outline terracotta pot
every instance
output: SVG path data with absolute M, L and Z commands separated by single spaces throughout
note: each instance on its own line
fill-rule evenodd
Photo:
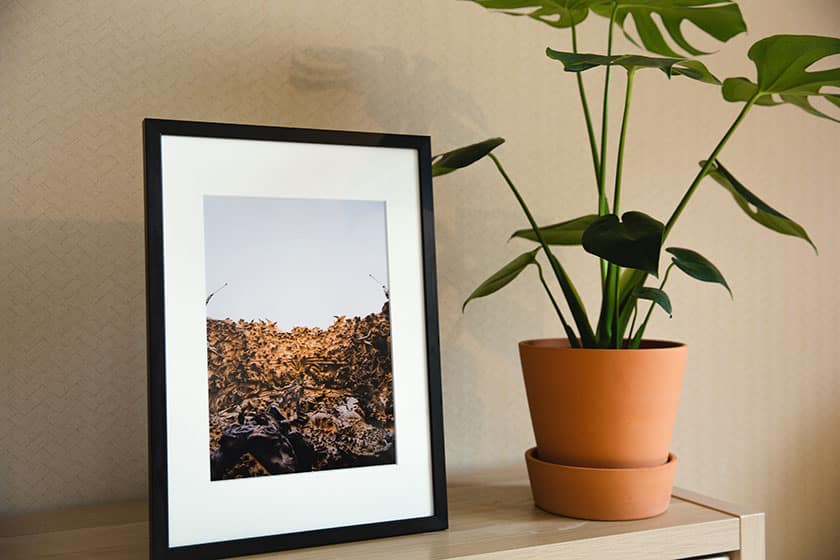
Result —
M 676 456 L 670 454 L 667 463 L 653 467 L 622 469 L 616 468 L 602 469 L 568 466 L 542 461 L 535 454 L 536 448 L 526 451 L 526 462 L 535 504 L 543 510 L 564 516 L 595 520 L 623 520 L 638 519 L 656 516 L 668 509 L 677 460 Z
M 678 405 L 687 351 L 683 344 L 660 341 L 644 341 L 642 348 L 633 350 L 591 349 L 573 349 L 565 338 L 522 341 L 519 346 L 524 378 L 539 459 L 563 465 L 596 468 L 634 468 L 664 465 L 667 461 Z

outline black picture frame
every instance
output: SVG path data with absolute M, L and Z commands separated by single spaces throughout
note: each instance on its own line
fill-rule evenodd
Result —
M 213 559 L 446 529 L 448 525 L 446 493 L 436 280 L 430 140 L 427 136 L 308 129 L 271 126 L 145 119 L 143 123 L 144 147 L 146 272 L 147 306 L 149 483 L 150 556 L 154 560 Z M 432 513 L 426 516 L 257 536 L 176 546 L 170 546 L 169 468 L 167 444 L 168 418 L 172 413 L 167 407 L 167 351 L 165 273 L 168 263 L 164 250 L 167 233 L 164 216 L 164 189 L 178 187 L 165 184 L 162 163 L 162 140 L 166 137 L 187 137 L 201 139 L 247 140 L 304 144 L 399 148 L 416 152 L 418 177 L 416 183 L 421 233 L 423 309 L 425 326 L 426 381 L 428 389 L 428 422 Z

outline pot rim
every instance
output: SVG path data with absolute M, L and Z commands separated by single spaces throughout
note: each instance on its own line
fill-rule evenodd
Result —
M 617 352 L 650 352 L 662 351 L 686 348 L 688 344 L 680 342 L 656 339 L 648 339 L 642 341 L 642 345 L 639 349 L 618 348 L 572 348 L 568 338 L 540 338 L 520 341 L 518 344 L 521 349 L 559 351 L 573 351 L 577 352 L 581 351 L 614 353 Z
M 643 467 L 629 467 L 625 468 L 603 467 L 588 467 L 551 462 L 538 458 L 538 447 L 532 447 L 525 451 L 526 461 L 541 465 L 545 467 L 560 469 L 571 471 L 580 471 L 601 472 L 615 474 L 642 472 L 650 472 L 672 468 L 678 462 L 678 458 L 674 453 L 669 452 L 666 462 L 658 465 Z

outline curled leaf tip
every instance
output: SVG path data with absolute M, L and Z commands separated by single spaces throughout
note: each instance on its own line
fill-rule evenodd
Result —
M 670 247 L 665 250 L 672 255 L 672 261 L 675 266 L 690 276 L 700 281 L 716 283 L 722 285 L 732 296 L 732 292 L 728 284 L 716 266 L 707 259 L 695 251 L 689 249 L 674 247 Z
M 472 164 L 486 156 L 505 141 L 503 137 L 495 137 L 477 143 L 436 155 L 432 159 L 432 177 L 448 174 L 458 169 L 466 167 Z
M 751 219 L 767 228 L 782 234 L 799 238 L 807 242 L 814 250 L 819 255 L 817 248 L 804 228 L 799 224 L 772 207 L 744 186 L 719 160 L 715 160 L 709 168 L 707 175 L 724 188 L 729 191 L 736 203 Z M 705 167 L 707 163 L 706 159 L 700 162 L 701 167 Z

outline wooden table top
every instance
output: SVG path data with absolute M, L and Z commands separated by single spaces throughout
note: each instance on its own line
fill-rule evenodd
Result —
M 493 560 L 546 558 L 616 560 L 683 558 L 737 550 L 740 546 L 740 518 L 699 495 L 676 490 L 667 513 L 651 519 L 622 522 L 593 522 L 560 517 L 543 512 L 533 505 L 523 464 L 521 469 L 490 472 L 486 471 L 451 475 L 449 485 L 450 529 L 443 531 L 304 549 L 247 557 L 253 559 L 322 560 L 340 558 L 344 560 L 390 559 L 395 558 L 410 560 L 479 559 Z M 12 560 L 50 559 L 55 560 L 144 560 L 148 558 L 147 505 L 141 501 L 0 518 L 0 558 Z

